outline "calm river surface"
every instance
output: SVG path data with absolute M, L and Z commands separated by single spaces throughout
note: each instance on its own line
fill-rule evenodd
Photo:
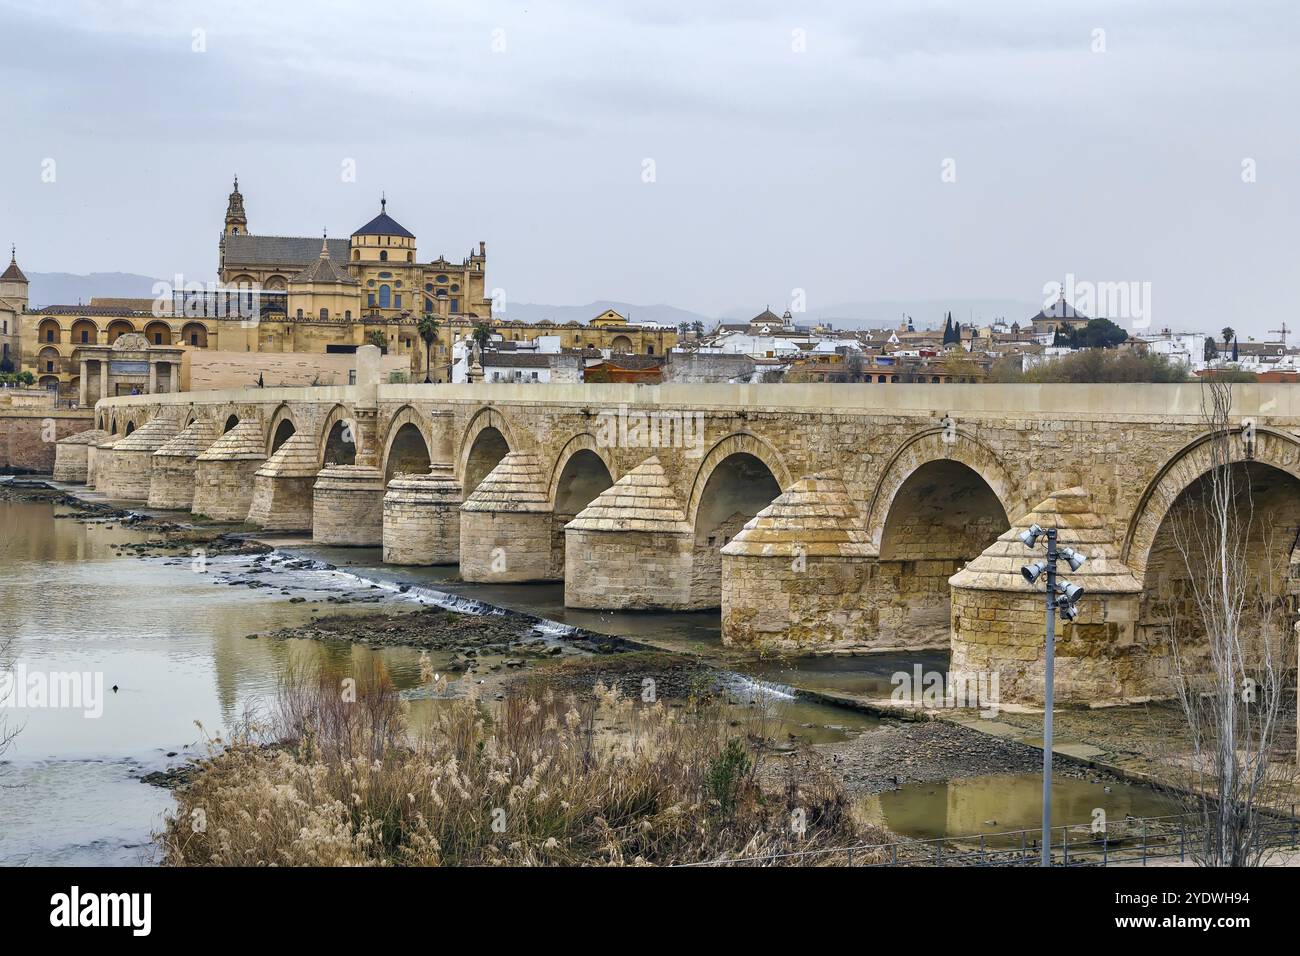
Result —
M 405 648 L 371 649 L 342 642 L 249 640 L 248 635 L 308 623 L 316 613 L 372 612 L 376 605 L 324 603 L 328 596 L 392 601 L 485 602 L 527 611 L 557 622 L 687 650 L 720 652 L 717 614 L 606 614 L 565 610 L 560 585 L 475 586 L 450 581 L 454 570 L 383 567 L 377 549 L 286 548 L 284 556 L 319 558 L 317 569 L 276 568 L 264 587 L 231 586 L 251 564 L 242 556 L 212 557 L 204 574 L 193 571 L 189 559 L 118 555 L 114 546 L 145 540 L 149 532 L 119 526 L 116 521 L 78 521 L 47 501 L 0 501 L 0 635 L 13 638 L 12 656 L 26 671 L 103 673 L 103 714 L 93 718 L 74 708 L 0 708 L 0 720 L 21 731 L 0 762 L 0 865 L 135 865 L 153 862 L 150 838 L 173 803 L 169 791 L 140 783 L 140 775 L 183 763 L 188 755 L 206 753 L 209 738 L 221 735 L 250 708 L 266 704 L 290 661 L 364 665 L 377 654 L 412 703 L 412 720 L 419 723 L 420 707 L 435 705 L 421 694 L 418 651 Z M 784 697 L 783 682 L 813 688 L 887 696 L 899 659 L 875 657 L 808 661 L 797 667 L 760 661 L 737 661 L 734 668 L 770 692 Z M 909 799 L 882 797 L 882 816 L 901 831 L 931 836 L 961 787 L 976 799 L 982 785 L 991 799 L 1005 801 L 1006 788 L 957 781 L 944 799 L 931 787 Z M 787 700 L 781 716 L 810 741 L 860 732 L 876 723 L 869 717 L 821 704 Z M 1001 805 L 1000 820 L 1011 821 L 1019 811 Z M 983 818 L 984 810 L 974 806 L 962 817 Z M 293 604 L 281 586 L 308 601 Z M 540 631 L 552 640 L 564 627 Z

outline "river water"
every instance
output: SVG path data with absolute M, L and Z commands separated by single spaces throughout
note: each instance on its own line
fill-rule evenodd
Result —
M 581 627 L 728 660 L 720 644 L 717 614 L 614 614 L 565 610 L 560 585 L 471 586 L 452 581 L 453 569 L 382 566 L 378 549 L 287 548 L 271 557 L 265 587 L 231 586 L 250 578 L 250 558 L 215 555 L 198 574 L 187 557 L 138 557 L 120 552 L 121 546 L 146 540 L 148 532 L 107 521 L 75 520 L 64 507 L 47 502 L 0 500 L 0 634 L 13 640 L 10 655 L 27 673 L 78 672 L 103 674 L 102 715 L 92 716 L 83 708 L 0 707 L 0 721 L 21 731 L 0 761 L 0 865 L 132 865 L 152 863 L 151 836 L 173 804 L 169 791 L 141 783 L 140 775 L 184 763 L 250 711 L 267 705 L 289 663 L 367 666 L 376 654 L 412 704 L 412 721 L 419 724 L 422 706 L 436 706 L 421 686 L 419 652 L 409 648 L 374 649 L 345 642 L 252 640 L 249 635 L 307 623 L 320 613 L 372 612 L 378 603 L 424 601 L 471 610 L 483 603 L 524 610 L 555 622 L 537 632 L 547 640 L 560 640 L 569 627 Z M 739 699 L 781 700 L 781 720 L 809 743 L 841 738 L 875 726 L 873 717 L 794 697 L 787 685 L 886 697 L 901 660 L 887 655 L 850 659 L 822 658 L 797 665 L 733 658 L 732 693 Z M 917 790 L 913 799 L 886 794 L 879 802 L 883 822 L 909 835 L 926 836 L 949 829 L 943 821 L 953 805 L 974 806 L 962 819 L 987 814 L 989 803 L 1006 822 L 1027 815 L 1034 799 L 1006 801 L 1008 791 L 976 780 Z M 1121 788 L 1125 810 L 1159 812 L 1144 792 Z M 1080 805 L 1098 806 L 1097 794 L 1079 792 Z M 1089 784 L 1063 780 L 1069 794 Z

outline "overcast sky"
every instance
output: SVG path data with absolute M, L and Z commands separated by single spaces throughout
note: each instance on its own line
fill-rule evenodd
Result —
M 253 233 L 345 236 L 376 213 L 382 189 L 391 214 L 418 236 L 420 258 L 461 257 L 480 239 L 488 241 L 488 281 L 515 301 L 578 303 L 600 298 L 676 305 L 712 314 L 743 304 L 783 306 L 802 288 L 810 317 L 837 303 L 880 299 L 1009 298 L 1038 302 L 1048 281 L 1149 283 L 1152 325 L 1263 332 L 1294 321 L 1300 242 L 1300 7 L 1295 0 L 1116 2 L 672 0 L 601 2 L 150 2 L 0 2 L 0 238 L 28 271 L 120 271 L 211 279 L 231 175 L 238 172 Z

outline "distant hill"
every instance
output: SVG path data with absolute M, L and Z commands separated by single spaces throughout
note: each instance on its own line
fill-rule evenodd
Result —
M 128 298 L 133 297 L 152 297 L 154 283 L 160 280 L 137 274 L 114 272 L 83 275 L 64 273 L 29 273 L 29 307 L 40 308 L 51 305 L 65 305 L 88 304 L 92 297 Z

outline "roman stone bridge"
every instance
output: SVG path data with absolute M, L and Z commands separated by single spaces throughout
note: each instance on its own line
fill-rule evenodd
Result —
M 950 648 L 954 670 L 998 672 L 1003 701 L 1041 698 L 1043 599 L 1018 573 L 1032 556 L 1013 535 L 1032 522 L 1060 528 L 1060 540 L 1091 557 L 1079 572 L 1062 575 L 1087 589 L 1078 620 L 1059 629 L 1057 674 L 1059 698 L 1095 704 L 1166 695 L 1169 634 L 1190 619 L 1186 561 L 1177 546 L 1179 522 L 1190 520 L 1212 453 L 1199 385 L 706 385 L 379 385 L 364 366 L 359 386 L 187 393 L 102 399 L 95 407 L 96 429 L 59 442 L 57 478 L 87 480 L 106 495 L 282 531 L 310 532 L 321 543 L 383 547 L 385 561 L 412 564 L 456 563 L 469 581 L 563 581 L 568 606 L 605 609 L 720 609 L 725 643 L 793 653 Z M 1275 577 L 1291 614 L 1291 569 L 1300 522 L 1300 390 L 1290 385 L 1236 385 L 1230 455 L 1250 490 L 1257 573 Z

